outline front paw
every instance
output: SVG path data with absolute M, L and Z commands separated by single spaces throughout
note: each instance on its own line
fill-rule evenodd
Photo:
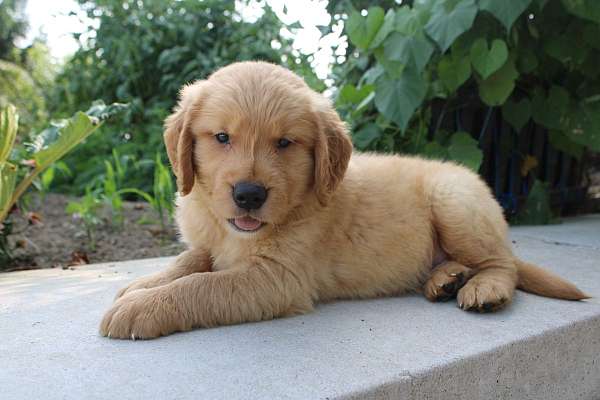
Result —
M 125 295 L 117 300 L 104 316 L 100 326 L 100 334 L 111 338 L 132 339 L 150 339 L 169 334 L 176 331 L 182 331 L 191 329 L 182 316 L 169 292 L 162 287 L 148 289 L 140 289 Z

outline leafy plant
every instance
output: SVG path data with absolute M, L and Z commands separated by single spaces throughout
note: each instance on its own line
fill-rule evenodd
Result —
M 532 123 L 550 131 L 550 142 L 555 148 L 580 159 L 584 148 L 600 152 L 600 71 L 597 67 L 600 57 L 600 46 L 597 39 L 600 34 L 600 3 L 592 1 L 560 0 L 553 1 L 533 0 L 416 0 L 407 2 L 402 6 L 370 7 L 365 15 L 355 9 L 348 12 L 345 29 L 349 39 L 348 62 L 334 69 L 338 90 L 335 103 L 353 128 L 353 142 L 360 150 L 399 151 L 458 161 L 475 170 L 479 169 L 483 156 L 476 139 L 485 131 L 493 110 L 514 130 L 508 134 L 518 137 Z M 461 123 L 447 122 L 449 116 L 461 110 L 488 109 L 478 131 L 461 132 Z M 534 155 L 521 154 L 521 163 Z
M 24 148 L 15 147 L 18 127 L 18 116 L 14 107 L 10 105 L 0 110 L 0 224 L 4 224 L 9 213 L 36 178 L 50 166 L 66 154 L 96 130 L 106 119 L 123 110 L 126 106 L 121 104 L 114 104 L 107 106 L 101 102 L 97 102 L 86 112 L 77 112 L 74 116 L 67 120 L 54 121 L 49 127 L 36 136 L 34 141 Z
M 111 221 L 114 226 L 122 227 L 124 221 L 123 214 L 123 201 L 121 197 L 121 194 L 118 189 L 117 175 L 113 166 L 110 162 L 105 160 L 105 174 L 103 182 L 103 191 L 102 195 L 106 203 L 110 206 L 111 212 Z
M 41 173 L 38 179 L 34 179 L 32 183 L 39 192 L 42 202 L 50 190 L 51 186 L 58 172 L 65 176 L 71 176 L 74 174 L 64 161 L 58 161 L 49 166 L 45 171 Z
M 159 216 L 161 227 L 164 232 L 167 228 L 167 223 L 172 221 L 174 210 L 174 196 L 173 198 L 174 189 L 173 182 L 169 168 L 162 162 L 160 155 L 157 153 L 155 158 L 154 167 L 153 190 L 152 195 L 139 189 L 130 188 L 121 190 L 121 193 L 128 193 L 138 195 L 148 202 Z
M 97 212 L 102 203 L 97 193 L 94 192 L 91 184 L 86 187 L 85 195 L 78 201 L 69 202 L 66 208 L 66 212 L 70 214 L 75 218 L 81 220 L 85 226 L 88 242 L 92 251 L 95 250 L 96 243 L 95 236 L 95 232 L 96 226 L 100 224 L 100 220 L 98 217 Z

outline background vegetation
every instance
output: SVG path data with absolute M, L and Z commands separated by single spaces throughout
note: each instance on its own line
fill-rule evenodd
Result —
M 258 20 L 250 22 L 238 13 L 246 1 L 77 0 L 91 22 L 85 33 L 75 35 L 81 45 L 74 55 L 60 63 L 52 59 L 42 37 L 24 48 L 16 46 L 28 29 L 23 0 L 0 0 L 0 108 L 13 103 L 21 119 L 15 147 L 6 162 L 17 163 L 28 159 L 26 151 L 54 125 L 50 120 L 68 117 L 100 100 L 106 103 L 127 103 L 128 107 L 108 121 L 65 158 L 37 176 L 33 183 L 41 192 L 56 191 L 82 197 L 68 206 L 68 212 L 81 216 L 91 243 L 98 204 L 109 205 L 115 230 L 123 225 L 123 198 L 145 199 L 158 212 L 163 226 L 171 220 L 173 187 L 162 142 L 162 123 L 176 101 L 178 89 L 185 83 L 204 78 L 218 67 L 235 61 L 260 59 L 282 64 L 300 73 L 315 90 L 332 92 L 337 108 L 351 127 L 356 149 L 415 154 L 456 161 L 481 172 L 510 216 L 520 210 L 515 221 L 545 223 L 553 220 L 549 199 L 555 193 L 564 201 L 572 187 L 586 186 L 584 171 L 589 155 L 600 150 L 600 11 L 600 3 L 593 0 L 449 0 L 362 1 L 330 0 L 327 7 L 332 17 L 330 25 L 318 27 L 325 36 L 342 23 L 348 40 L 347 48 L 340 43 L 327 81 L 320 80 L 313 71 L 314 55 L 298 53 L 286 31 L 294 33 L 299 25 L 286 26 L 266 4 Z

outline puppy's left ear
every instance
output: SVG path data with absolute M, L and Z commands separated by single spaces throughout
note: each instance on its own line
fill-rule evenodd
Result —
M 329 102 L 322 98 L 321 105 L 317 111 L 317 122 L 319 126 L 319 131 L 315 146 L 314 154 L 315 162 L 315 190 L 318 200 L 322 205 L 326 205 L 329 199 L 343 178 L 345 174 L 351 155 L 353 147 L 345 124 L 340 118 Z

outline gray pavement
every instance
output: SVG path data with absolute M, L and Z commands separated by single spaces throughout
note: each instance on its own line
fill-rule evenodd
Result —
M 0 399 L 335 399 L 600 399 L 600 216 L 586 216 L 553 226 L 512 228 L 511 234 L 517 255 L 565 276 L 595 298 L 580 303 L 543 298 L 519 292 L 510 308 L 494 314 L 467 313 L 458 309 L 454 302 L 433 305 L 418 295 L 364 301 L 343 301 L 321 305 L 310 315 L 257 323 L 192 331 L 150 341 L 123 341 L 106 339 L 97 335 L 98 322 L 119 288 L 136 277 L 164 268 L 170 259 L 154 259 L 94 265 L 67 270 L 51 269 L 0 274 Z

